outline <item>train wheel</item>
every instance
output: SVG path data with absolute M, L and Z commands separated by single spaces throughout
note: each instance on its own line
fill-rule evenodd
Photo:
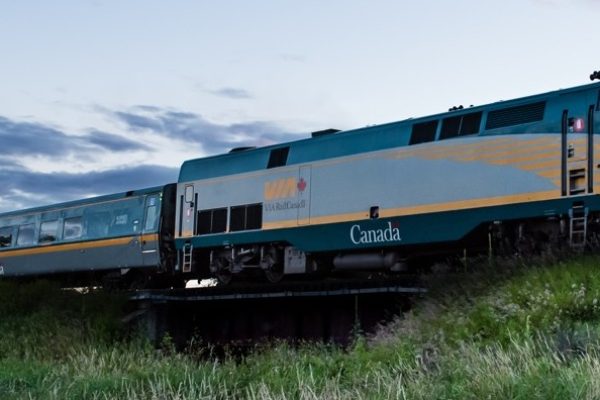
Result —
M 269 268 L 265 270 L 265 276 L 269 282 L 273 283 L 277 283 L 281 281 L 282 280 L 284 276 L 283 265 L 281 264 L 274 264 Z
M 268 246 L 263 249 L 262 253 L 262 257 L 260 261 L 261 268 L 263 268 L 266 277 L 269 282 L 274 283 L 278 283 L 283 279 L 284 275 L 284 266 L 283 266 L 281 250 L 273 246 Z
M 231 283 L 233 276 L 233 274 L 230 269 L 221 269 L 215 273 L 215 277 L 220 284 L 223 285 L 227 285 Z
M 142 272 L 138 271 L 130 271 L 127 275 L 128 290 L 136 291 L 137 290 L 143 290 L 148 288 L 150 281 L 149 276 Z
M 214 276 L 218 281 L 222 285 L 227 285 L 232 282 L 233 275 L 232 268 L 232 264 L 228 258 L 220 256 L 216 258 L 211 266 L 211 270 Z
M 111 292 L 115 292 L 123 289 L 124 287 L 122 279 L 120 273 L 115 271 L 104 274 L 101 278 L 101 284 L 104 290 Z

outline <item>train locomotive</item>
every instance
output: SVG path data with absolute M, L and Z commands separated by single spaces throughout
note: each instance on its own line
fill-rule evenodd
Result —
M 169 285 L 191 279 L 215 277 L 222 283 L 229 283 L 233 278 L 259 274 L 276 283 L 284 277 L 344 271 L 380 270 L 397 273 L 460 253 L 540 251 L 545 246 L 583 249 L 598 237 L 600 208 L 597 135 L 600 107 L 600 83 L 592 84 L 476 107 L 455 107 L 445 113 L 346 131 L 328 130 L 313 133 L 310 138 L 258 148 L 237 148 L 230 153 L 183 162 L 177 183 L 161 187 L 0 215 L 0 273 L 9 276 L 86 273 L 123 277 L 143 276 L 146 281 Z M 80 236 L 73 238 L 68 228 L 77 210 L 81 210 Z M 132 203 L 132 214 L 124 217 L 119 202 Z M 94 206 L 106 213 L 105 218 L 92 217 Z M 54 241 L 46 241 L 48 229 L 54 233 Z

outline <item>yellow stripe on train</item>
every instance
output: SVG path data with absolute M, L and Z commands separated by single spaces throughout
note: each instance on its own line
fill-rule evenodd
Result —
M 149 242 L 158 240 L 158 234 L 146 234 L 148 235 L 136 236 L 131 236 L 111 239 L 97 240 L 81 242 L 61 244 L 51 244 L 39 245 L 38 247 L 10 250 L 6 250 L 0 251 L 0 258 L 7 257 L 13 257 L 61 252 L 77 250 L 81 250 L 122 245 L 126 245 L 136 240 Z

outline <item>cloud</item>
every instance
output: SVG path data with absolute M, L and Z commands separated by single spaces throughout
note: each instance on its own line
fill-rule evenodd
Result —
M 271 122 L 262 121 L 228 124 L 216 124 L 205 119 L 200 115 L 188 112 L 182 112 L 165 109 L 149 108 L 145 106 L 143 108 L 137 107 L 127 112 L 121 111 L 113 112 L 115 116 L 126 125 L 127 129 L 133 131 L 148 131 L 166 137 L 195 145 L 200 145 L 207 154 L 223 153 L 235 147 L 246 146 L 263 146 L 281 142 L 299 139 L 308 135 L 288 131 Z
M 81 148 L 81 145 L 77 139 L 70 138 L 62 132 L 50 127 L 37 123 L 19 122 L 15 122 L 0 116 L 0 140 L 2 143 L 2 155 L 9 155 L 13 154 L 20 155 L 43 155 L 53 157 L 57 157 L 66 155 Z
M 115 152 L 138 150 L 149 150 L 147 146 L 118 135 L 99 131 L 93 131 L 87 132 L 82 135 L 70 135 L 54 127 L 38 123 L 14 121 L 0 116 L 0 141 L 2 145 L 2 156 L 44 156 L 56 159 L 73 154 L 85 157 L 86 153 L 96 152 L 100 150 Z
M 173 168 L 154 165 L 139 165 L 134 167 L 113 169 L 105 171 L 95 171 L 87 173 L 42 173 L 34 172 L 22 167 L 13 166 L 11 170 L 0 169 L 0 211 L 5 211 L 84 198 L 92 195 L 107 194 L 160 185 L 177 181 L 178 168 Z
M 92 131 L 86 139 L 90 143 L 111 151 L 120 152 L 144 150 L 151 150 L 149 146 L 117 135 L 99 131 Z
M 209 92 L 217 96 L 224 97 L 232 99 L 249 99 L 253 97 L 249 92 L 243 89 L 227 87 L 211 91 Z
M 0 155 L 0 210 L 2 211 L 83 198 L 95 194 L 105 194 L 157 185 L 176 181 L 179 169 L 153 165 L 137 165 L 133 167 L 116 168 L 100 171 L 81 173 L 56 172 L 52 173 L 29 170 L 27 163 L 33 157 L 46 158 L 57 164 L 74 156 L 79 162 L 98 159 L 104 153 L 128 153 L 138 151 L 153 151 L 148 145 L 123 136 L 97 130 L 88 130 L 77 135 L 67 133 L 58 128 L 40 123 L 16 121 L 0 116 L 0 141 L 2 148 Z
M 115 112 L 115 116 L 122 121 L 126 122 L 129 129 L 136 131 L 152 130 L 153 131 L 158 132 L 162 130 L 162 125 L 160 121 L 137 114 L 117 111 Z M 148 106 L 144 106 L 143 111 L 153 112 L 146 107 Z

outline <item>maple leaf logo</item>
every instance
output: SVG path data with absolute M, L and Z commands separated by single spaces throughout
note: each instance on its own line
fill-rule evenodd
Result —
M 301 192 L 302 192 L 306 189 L 307 185 L 306 181 L 302 178 L 301 178 L 297 184 L 297 189 Z

